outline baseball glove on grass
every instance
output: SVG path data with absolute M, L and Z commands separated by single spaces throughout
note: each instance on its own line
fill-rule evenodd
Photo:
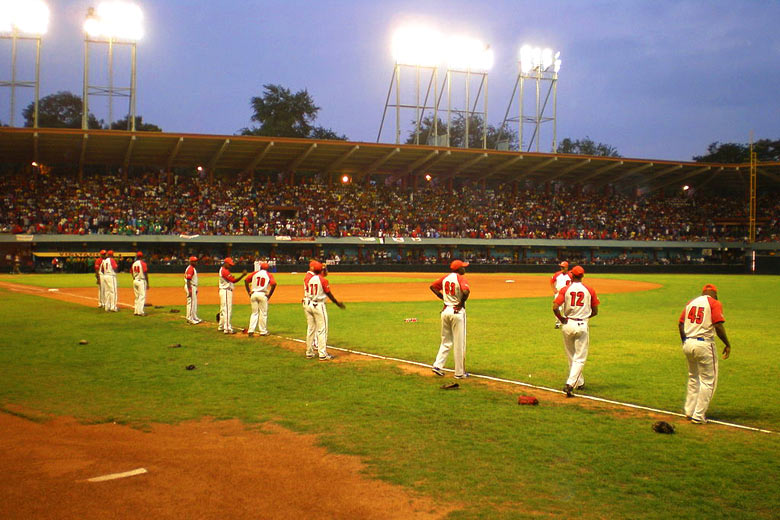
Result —
M 676 433 L 674 427 L 670 424 L 664 421 L 657 421 L 652 425 L 652 429 L 657 433 L 670 434 Z
M 521 395 L 519 396 L 518 397 L 518 404 L 523 405 L 538 405 L 539 403 L 538 399 L 536 397 L 529 395 Z

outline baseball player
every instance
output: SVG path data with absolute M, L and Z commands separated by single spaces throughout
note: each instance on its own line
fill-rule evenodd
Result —
M 718 357 L 715 342 L 716 333 L 724 344 L 722 355 L 724 360 L 730 356 L 731 346 L 726 334 L 722 304 L 718 301 L 717 288 L 711 284 L 706 284 L 702 290 L 702 294 L 688 303 L 679 318 L 678 327 L 683 349 L 688 365 L 688 382 L 684 413 L 693 424 L 706 424 L 706 413 L 717 385 L 718 371 Z
M 232 258 L 228 257 L 224 261 L 219 273 L 220 316 L 218 330 L 228 334 L 235 334 L 231 324 L 233 293 L 234 285 L 246 276 L 247 272 L 243 271 L 241 275 L 237 278 L 232 275 L 229 268 L 236 265 Z
M 276 282 L 273 276 L 267 271 L 269 266 L 265 261 L 259 264 L 260 269 L 249 274 L 244 282 L 247 293 L 250 298 L 252 312 L 248 331 L 248 335 L 252 337 L 256 329 L 261 336 L 268 336 L 267 323 L 267 319 L 268 303 L 276 288 Z
M 336 304 L 339 308 L 344 309 L 345 305 L 337 300 L 331 291 L 326 270 L 319 261 L 310 261 L 310 270 L 304 278 L 304 294 L 303 305 L 307 321 L 306 350 L 306 357 L 310 359 L 318 357 L 320 361 L 328 361 L 335 357 L 327 352 L 327 341 L 329 329 L 328 316 L 326 306 L 326 297 Z
M 101 263 L 100 271 L 104 297 L 104 311 L 118 312 L 117 302 L 118 296 L 117 276 L 118 264 L 113 258 L 114 252 L 108 249 L 106 256 Z
M 567 355 L 569 367 L 569 376 L 563 389 L 567 397 L 573 397 L 573 389 L 584 389 L 584 379 L 583 372 L 589 349 L 589 319 L 597 315 L 599 302 L 596 292 L 590 287 L 581 282 L 585 272 L 579 264 L 570 271 L 572 281 L 569 285 L 560 289 L 552 305 L 553 312 L 561 324 L 564 345 Z
M 148 278 L 148 268 L 146 263 L 143 259 L 143 253 L 139 250 L 136 254 L 136 259 L 131 266 L 131 273 L 133 280 L 133 287 L 135 299 L 134 302 L 134 316 L 147 316 L 144 312 L 146 293 L 149 287 Z
M 470 294 L 470 287 L 464 276 L 465 269 L 470 263 L 459 260 L 453 260 L 450 265 L 451 273 L 440 278 L 430 286 L 430 290 L 445 303 L 441 313 L 441 344 L 435 361 L 432 370 L 437 376 L 444 376 L 443 369 L 452 348 L 455 364 L 455 378 L 459 380 L 470 376 L 465 370 L 466 338 L 466 316 L 465 303 Z
M 101 265 L 106 256 L 106 250 L 102 249 L 99 253 L 99 257 L 95 261 L 94 266 L 96 283 L 99 289 L 98 308 L 103 308 L 105 303 L 105 297 L 103 287 L 102 277 L 101 270 Z
M 567 261 L 563 261 L 558 265 L 562 268 L 551 277 L 550 284 L 555 298 L 561 289 L 571 283 L 571 276 L 568 271 L 569 265 Z M 555 327 L 557 329 L 561 327 L 561 322 L 556 320 Z
M 185 271 L 185 283 L 184 287 L 186 295 L 186 306 L 185 317 L 188 322 L 193 325 L 201 324 L 202 320 L 197 316 L 198 300 L 198 275 L 195 266 L 198 261 L 198 257 L 192 256 L 189 259 L 189 264 Z

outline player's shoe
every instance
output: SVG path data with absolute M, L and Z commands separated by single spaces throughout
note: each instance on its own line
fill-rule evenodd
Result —
M 436 367 L 432 367 L 432 372 L 438 376 L 444 376 L 445 374 L 445 372 L 441 369 Z
M 470 375 L 469 373 L 465 373 L 461 375 L 455 375 L 454 378 L 457 379 L 465 379 L 470 377 Z
M 574 388 L 579 391 L 579 390 L 583 390 L 585 389 L 585 385 L 583 384 L 581 385 L 580 385 Z
M 325 354 L 327 355 L 323 357 L 319 357 L 319 361 L 328 361 L 334 359 L 335 359 L 336 356 L 329 354 Z
M 707 420 L 705 419 L 691 418 L 690 422 L 693 424 L 701 425 L 706 424 Z
M 561 328 L 561 324 L 560 322 L 556 322 L 555 327 L 555 329 L 559 329 Z
M 573 388 L 571 385 L 567 384 L 564 385 L 563 391 L 566 395 L 567 399 L 568 398 L 574 397 L 573 392 L 572 394 Z
M 252 332 L 248 332 L 248 337 L 253 337 L 254 335 L 254 333 Z
M 306 354 L 306 358 L 308 359 L 312 359 L 318 356 L 315 354 Z

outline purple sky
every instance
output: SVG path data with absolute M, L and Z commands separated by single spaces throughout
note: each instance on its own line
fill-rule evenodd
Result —
M 278 83 L 294 90 L 307 88 L 321 109 L 317 122 L 357 141 L 375 142 L 393 67 L 390 45 L 392 30 L 408 19 L 426 22 L 445 33 L 466 33 L 490 43 L 497 56 L 489 78 L 489 122 L 500 125 L 517 75 L 516 55 L 523 42 L 560 49 L 563 62 L 558 91 L 558 138 L 587 136 L 614 146 L 626 157 L 690 160 L 714 141 L 748 142 L 751 129 L 757 138 L 780 139 L 780 30 L 780 3 L 757 1 L 492 1 L 289 1 L 138 0 L 145 13 L 146 35 L 138 46 L 138 113 L 166 131 L 231 134 L 250 124 L 249 98 L 260 94 L 264 83 Z M 43 46 L 41 97 L 62 89 L 81 94 L 83 67 L 82 22 L 91 0 L 49 0 L 53 18 Z M 129 59 L 118 51 L 115 77 L 118 84 L 126 83 Z M 90 109 L 100 118 L 107 119 L 107 100 L 93 97 Z M 9 91 L 1 89 L 0 119 L 8 121 Z M 95 57 L 91 84 L 99 84 L 106 65 Z M 9 74 L 7 47 L 3 47 L 0 80 Z M 394 140 L 393 118 L 381 137 L 386 143 Z M 29 92 L 20 92 L 17 102 L 19 110 L 32 99 Z M 125 101 L 115 103 L 115 120 L 126 112 Z M 541 151 L 549 151 L 550 143 L 543 139 Z

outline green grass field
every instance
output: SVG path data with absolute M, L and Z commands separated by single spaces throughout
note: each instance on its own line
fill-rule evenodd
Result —
M 86 422 L 118 421 L 140 427 L 157 422 L 172 423 L 209 416 L 254 422 L 273 420 L 293 430 L 319 434 L 322 444 L 335 452 L 359 455 L 368 463 L 370 474 L 462 508 L 450 515 L 450 519 L 553 517 L 616 518 L 776 518 L 780 503 L 775 483 L 780 477 L 780 436 L 712 426 L 695 426 L 680 422 L 675 436 L 652 433 L 650 417 L 617 409 L 595 410 L 568 399 L 563 405 L 547 401 L 545 392 L 533 392 L 543 403 L 538 407 L 517 407 L 515 389 L 502 390 L 471 380 L 458 392 L 440 392 L 441 379 L 410 374 L 387 362 L 320 364 L 275 345 L 273 338 L 251 341 L 218 335 L 214 327 L 190 327 L 178 316 L 155 308 L 142 324 L 128 312 L 108 315 L 94 308 L 0 290 L 7 307 L 0 320 L 0 407 L 14 404 L 51 414 L 72 415 Z M 719 386 L 708 414 L 712 418 L 780 431 L 780 390 L 774 382 L 780 359 L 780 341 L 769 328 L 775 313 L 763 296 L 780 290 L 780 277 L 738 276 L 612 276 L 659 283 L 664 287 L 648 292 L 601 295 L 600 315 L 591 322 L 591 349 L 586 371 L 588 394 L 679 412 L 684 395 L 686 372 L 676 324 L 681 309 L 709 281 L 719 287 L 733 350 L 730 360 L 721 361 Z M 548 297 L 507 300 L 476 300 L 469 303 L 468 371 L 560 388 L 567 368 L 559 331 L 555 330 Z M 349 304 L 345 311 L 330 307 L 331 345 L 431 363 L 438 347 L 438 301 Z M 273 334 L 302 338 L 306 325 L 299 305 L 271 305 L 269 327 Z M 248 323 L 248 306 L 235 307 L 234 326 Z M 61 276 L 74 286 L 91 284 L 93 278 Z M 0 279 L 44 285 L 41 277 L 16 277 Z M 213 318 L 217 308 L 204 305 L 199 315 Z M 280 283 L 299 283 L 297 277 L 280 276 Z M 191 363 L 200 367 L 190 373 L 182 367 Z M 182 343 L 183 349 L 167 349 L 170 343 Z M 406 317 L 417 317 L 417 323 L 404 323 Z

